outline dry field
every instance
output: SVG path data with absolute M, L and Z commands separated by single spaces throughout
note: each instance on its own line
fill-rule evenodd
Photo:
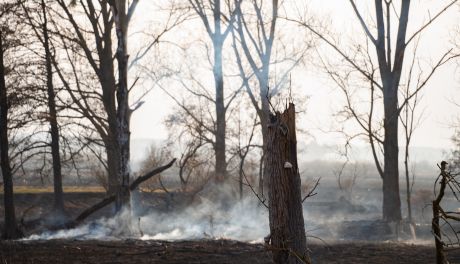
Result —
M 270 252 L 261 244 L 253 244 L 227 240 L 209 240 L 177 241 L 173 242 L 161 241 L 124 240 L 114 241 L 80 240 L 67 239 L 63 240 L 15 241 L 0 241 L 0 264 L 21 263 L 121 263 L 125 264 L 138 263 L 271 263 Z M 314 263 L 335 263 L 352 264 L 361 263 L 384 264 L 434 263 L 435 251 L 433 247 L 428 245 L 414 245 L 401 243 L 383 242 L 345 242 L 335 243 L 331 242 L 327 244 L 318 242 L 309 246 Z M 15 196 L 16 201 L 18 218 L 32 219 L 48 211 L 52 201 L 52 193 L 41 190 L 25 188 Z M 104 193 L 96 190 L 81 192 L 69 192 L 65 194 L 66 206 L 70 215 L 75 216 L 83 209 L 95 203 L 104 197 Z M 142 200 L 147 206 L 161 207 L 161 194 L 153 193 L 145 193 Z M 451 263 L 460 263 L 460 250 L 450 252 Z M 3 209 L 0 204 L 0 215 L 2 220 Z

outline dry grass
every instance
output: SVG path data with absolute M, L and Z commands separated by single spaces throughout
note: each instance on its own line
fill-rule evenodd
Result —
M 51 186 L 37 187 L 39 186 L 14 186 L 14 194 L 32 194 L 49 193 L 53 193 L 53 187 Z M 87 193 L 104 193 L 107 191 L 103 187 L 99 186 L 64 186 L 63 189 L 64 193 L 82 193 L 86 192 Z M 138 189 L 142 192 L 164 193 L 165 191 L 162 189 L 156 189 L 142 188 L 142 187 Z M 0 188 L 0 194 L 3 194 L 3 188 Z M 172 188 L 168 191 L 174 191 Z
M 51 186 L 44 187 L 26 186 L 14 186 L 14 193 L 17 194 L 32 193 L 30 194 L 48 193 L 52 193 L 53 191 L 53 187 Z M 103 187 L 97 186 L 64 186 L 63 189 L 64 193 L 78 193 L 82 192 L 101 193 L 105 193 L 105 189 Z M 0 194 L 3 194 L 3 189 L 0 189 Z

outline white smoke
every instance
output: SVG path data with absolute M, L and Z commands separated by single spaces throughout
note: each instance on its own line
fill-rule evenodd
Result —
M 214 199 L 201 197 L 200 202 L 187 207 L 181 210 L 166 211 L 151 211 L 136 216 L 138 210 L 126 211 L 113 218 L 101 218 L 74 229 L 51 232 L 46 232 L 26 238 L 26 240 L 67 239 L 76 239 L 83 240 L 87 239 L 106 240 L 131 239 L 152 240 L 166 240 L 170 241 L 192 239 L 229 239 L 250 242 L 263 242 L 263 238 L 269 234 L 268 211 L 254 196 L 250 195 L 241 201 L 231 197 L 222 190 L 217 190 Z M 359 201 L 359 206 L 341 200 L 333 201 L 329 194 L 324 198 L 319 199 L 318 195 L 304 203 L 304 216 L 308 242 L 351 240 L 392 240 L 392 237 L 385 237 L 386 227 L 380 220 L 380 213 L 374 198 L 366 201 Z M 412 243 L 424 243 L 420 236 L 416 241 L 406 234 L 406 239 Z M 425 230 L 419 227 L 417 232 Z
M 137 216 L 125 211 L 116 217 L 110 218 L 102 218 L 74 229 L 64 230 L 53 232 L 45 232 L 41 234 L 29 236 L 26 240 L 65 239 L 92 239 L 105 240 L 124 239 L 129 238 L 147 240 L 153 239 L 158 240 L 168 240 L 201 239 L 203 238 L 214 239 L 224 238 L 250 242 L 251 241 L 262 241 L 263 237 L 267 236 L 269 232 L 268 221 L 268 211 L 264 206 L 260 205 L 257 199 L 250 197 L 241 201 L 236 201 L 234 205 L 230 207 L 226 210 L 221 207 L 220 203 L 215 203 L 209 200 L 203 200 L 197 205 L 188 207 L 180 212 L 173 212 L 169 213 L 161 212 L 152 212 L 146 215 L 141 216 Z M 129 235 L 120 231 L 121 226 L 128 226 L 130 231 Z
M 111 218 L 101 218 L 97 220 L 73 229 L 65 229 L 57 231 L 50 231 L 32 235 L 23 240 L 35 240 L 58 239 L 82 239 L 109 240 L 113 240 L 119 238 L 118 233 L 120 226 L 133 226 L 133 220 L 131 216 L 130 218 L 131 213 L 127 211 L 123 211 L 122 213 L 115 217 Z

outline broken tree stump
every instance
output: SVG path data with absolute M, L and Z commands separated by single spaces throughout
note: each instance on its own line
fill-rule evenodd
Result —
M 270 119 L 268 123 L 268 139 L 265 156 L 265 161 L 266 167 L 264 173 L 264 178 L 268 180 L 269 213 L 271 249 L 274 263 L 287 263 L 291 264 L 298 263 L 311 263 L 308 255 L 306 243 L 306 238 L 303 215 L 301 191 L 301 181 L 299 173 L 297 158 L 295 115 L 295 107 L 293 103 L 290 103 L 288 108 L 282 113 L 270 114 Z

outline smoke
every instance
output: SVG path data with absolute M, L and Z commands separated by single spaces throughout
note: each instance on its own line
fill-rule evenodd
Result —
M 193 204 L 183 208 L 178 207 L 174 210 L 135 208 L 131 211 L 125 211 L 115 217 L 98 219 L 74 229 L 43 233 L 30 236 L 25 240 L 64 239 L 82 239 L 112 240 L 125 239 L 158 240 L 217 239 L 223 238 L 248 242 L 263 242 L 263 238 L 269 234 L 268 211 L 253 195 L 249 194 L 242 200 L 236 199 L 227 188 L 217 188 L 211 185 Z M 353 201 L 347 200 L 331 185 L 325 182 L 318 191 L 318 195 L 309 199 L 303 204 L 305 225 L 309 242 L 320 242 L 317 238 L 328 241 L 365 240 L 377 241 L 394 240 L 393 227 L 381 220 L 380 197 L 377 196 L 378 190 L 367 188 L 356 188 L 353 195 Z M 428 225 L 422 223 L 415 228 L 419 239 L 431 239 Z M 400 238 L 413 243 L 422 243 L 425 241 L 416 241 L 412 240 L 411 230 L 402 226 Z M 140 205 L 141 201 L 134 201 L 132 205 Z
M 218 239 L 223 238 L 251 242 L 260 242 L 269 234 L 268 221 L 268 211 L 252 196 L 228 206 L 222 206 L 221 202 L 216 202 L 203 198 L 199 204 L 187 207 L 183 210 L 174 212 L 153 212 L 140 216 L 133 215 L 130 211 L 125 211 L 113 218 L 102 218 L 73 229 L 54 232 L 46 232 L 26 238 L 26 240 L 67 239 L 86 239 L 109 240 L 125 239 L 160 240 L 209 239 Z
M 114 240 L 121 237 L 117 236 L 119 235 L 120 227 L 125 226 L 133 227 L 133 219 L 130 215 L 132 214 L 126 210 L 118 215 L 112 218 L 101 218 L 97 220 L 73 229 L 67 229 L 56 231 L 50 231 L 44 232 L 40 234 L 34 234 L 23 240 L 35 240 L 58 239 L 81 239 L 110 240 Z
M 223 210 L 220 205 L 209 200 L 205 200 L 197 206 L 190 207 L 181 212 L 170 214 L 151 214 L 140 219 L 140 226 L 143 232 L 145 232 L 141 239 L 164 239 L 168 240 L 210 238 L 223 238 L 247 241 L 260 240 L 269 233 L 268 222 L 268 213 L 265 208 L 257 203 L 254 199 L 249 198 L 238 202 L 233 206 L 227 210 Z

